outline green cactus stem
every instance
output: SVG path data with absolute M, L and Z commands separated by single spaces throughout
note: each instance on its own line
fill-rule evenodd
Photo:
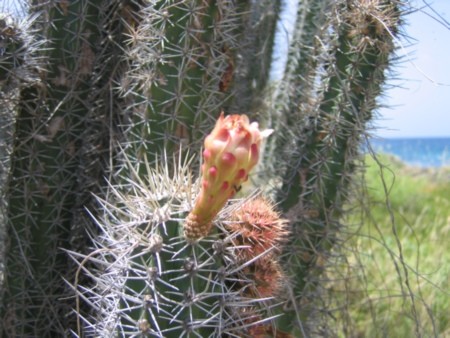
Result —
M 35 14 L 35 34 L 47 37 L 30 63 L 40 60 L 42 67 L 34 70 L 36 80 L 29 86 L 19 86 L 18 103 L 16 107 L 17 117 L 14 128 L 14 138 L 8 182 L 4 193 L 7 204 L 7 247 L 5 259 L 5 278 L 2 303 L 0 309 L 2 323 L 0 336 L 39 337 L 60 336 L 71 326 L 68 314 L 73 306 L 68 296 L 69 290 L 63 279 L 64 274 L 70 274 L 69 260 L 61 248 L 80 247 L 85 246 L 85 238 L 77 236 L 85 232 L 79 214 L 88 203 L 94 188 L 104 176 L 102 157 L 109 156 L 110 98 L 107 94 L 101 96 L 111 88 L 103 83 L 110 82 L 117 64 L 111 65 L 114 57 L 105 61 L 105 53 L 112 53 L 104 47 L 103 13 L 111 14 L 103 4 L 86 1 L 74 1 L 42 4 L 30 7 Z M 97 161 L 91 162 L 93 152 Z
M 240 47 L 243 22 L 248 5 L 246 1 L 232 2 L 225 1 L 211 2 L 191 0 L 174 3 L 167 1 L 147 4 L 141 8 L 142 22 L 133 28 L 127 43 L 126 50 L 129 57 L 130 68 L 121 82 L 121 90 L 128 101 L 134 103 L 124 106 L 124 118 L 122 123 L 127 139 L 127 158 L 141 158 L 144 154 L 157 156 L 164 151 L 168 153 L 179 150 L 179 143 L 196 150 L 200 148 L 201 141 L 216 119 L 229 98 L 233 96 L 232 83 L 236 53 Z
M 303 318 L 311 317 L 311 308 L 305 305 L 311 302 L 307 297 L 307 288 L 317 283 L 314 276 L 320 272 L 327 254 L 335 242 L 335 234 L 339 229 L 339 219 L 342 214 L 342 207 L 349 191 L 350 178 L 355 169 L 355 161 L 358 157 L 361 140 L 376 107 L 375 99 L 380 93 L 390 55 L 394 48 L 393 41 L 399 21 L 399 3 L 395 1 L 351 1 L 337 5 L 340 20 L 334 26 L 337 37 L 330 59 L 322 65 L 326 70 L 326 86 L 314 113 L 306 116 L 296 143 L 296 151 L 291 158 L 279 195 L 280 205 L 294 223 L 293 239 L 286 250 L 285 261 L 288 269 L 296 282 L 293 287 L 295 298 L 289 302 L 303 304 L 301 313 L 297 313 L 299 305 L 292 307 L 291 315 L 282 318 L 284 324 L 289 326 L 296 322 L 292 318 Z

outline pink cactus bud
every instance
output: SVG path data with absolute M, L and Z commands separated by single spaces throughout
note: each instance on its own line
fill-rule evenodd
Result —
M 221 164 L 223 164 L 223 166 L 228 166 L 230 167 L 236 164 L 236 158 L 232 153 L 228 152 L 226 153 L 224 153 L 220 159 Z
M 203 155 L 204 161 L 202 168 L 203 181 L 200 193 L 192 210 L 185 223 L 185 234 L 187 238 L 194 240 L 207 235 L 210 231 L 213 219 L 226 203 L 228 199 L 234 195 L 238 187 L 247 180 L 249 171 L 257 164 L 262 140 L 271 134 L 271 130 L 260 131 L 257 122 L 250 123 L 247 115 L 230 115 L 225 117 L 222 112 L 212 132 L 205 138 Z
M 237 174 L 236 177 L 236 179 L 243 179 L 245 181 L 247 176 L 246 174 L 246 170 L 244 169 L 240 169 Z
M 211 180 L 216 178 L 217 176 L 217 168 L 214 166 L 213 166 L 209 168 L 208 172 L 209 176 L 208 176 Z
M 209 149 L 205 149 L 203 153 L 203 154 L 205 161 L 208 161 L 211 157 L 211 151 Z

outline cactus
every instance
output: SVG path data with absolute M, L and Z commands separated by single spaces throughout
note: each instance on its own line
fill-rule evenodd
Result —
M 163 158 L 161 168 L 149 171 L 147 179 L 133 177 L 127 185 L 114 186 L 112 199 L 99 202 L 107 212 L 98 222 L 103 232 L 96 240 L 95 249 L 89 255 L 71 254 L 80 264 L 80 270 L 85 270 L 95 281 L 92 288 L 80 288 L 81 297 L 92 305 L 95 310 L 90 318 L 80 318 L 79 327 L 89 336 L 110 336 L 117 332 L 124 336 L 142 335 L 172 337 L 186 336 L 215 337 L 225 334 L 241 336 L 242 332 L 255 325 L 254 317 L 258 315 L 263 319 L 262 313 L 267 311 L 262 305 L 270 296 L 245 295 L 252 289 L 251 281 L 245 272 L 250 262 L 236 259 L 243 247 L 233 244 L 239 233 L 239 220 L 235 218 L 233 232 L 226 229 L 226 219 L 251 200 L 234 203 L 221 212 L 215 220 L 212 233 L 194 241 L 186 239 L 183 228 L 184 218 L 192 208 L 200 181 L 195 182 L 189 167 L 189 161 L 178 160 L 167 166 Z M 96 270 L 86 270 L 85 262 L 96 263 Z M 109 205 L 113 199 L 119 207 L 112 209 Z M 139 168 L 129 169 L 137 175 Z M 252 261 L 258 261 L 257 255 Z
M 285 165 L 285 173 L 280 187 L 277 191 L 277 198 L 284 213 L 291 216 L 293 235 L 285 250 L 284 265 L 292 277 L 292 289 L 295 299 L 288 299 L 291 311 L 285 311 L 281 325 L 291 327 L 299 336 L 305 327 L 297 319 L 311 320 L 315 317 L 313 299 L 317 297 L 317 287 L 329 253 L 336 241 L 336 235 L 342 227 L 339 222 L 345 200 L 351 189 L 350 185 L 361 143 L 366 134 L 376 106 L 376 99 L 380 94 L 390 55 L 394 49 L 393 38 L 398 28 L 400 11 L 399 3 L 387 1 L 349 1 L 326 4 L 339 16 L 335 18 L 324 17 L 320 4 L 316 7 L 318 11 L 306 14 L 315 23 L 319 22 L 322 34 L 315 45 L 321 58 L 302 53 L 311 63 L 295 64 L 296 59 L 292 60 L 293 73 L 287 72 L 288 81 L 292 81 L 299 90 L 292 95 L 288 110 L 284 115 L 288 124 L 300 120 L 299 128 L 290 128 L 289 137 L 296 141 L 284 140 L 279 141 L 285 152 L 278 150 L 281 156 L 289 155 L 290 159 Z M 317 81 L 303 77 L 305 73 L 313 78 L 321 77 L 320 87 L 314 86 Z M 301 74 L 294 67 L 301 67 Z M 293 84 L 283 84 L 292 88 Z M 326 49 L 321 51 L 325 44 Z
M 0 336 L 59 336 L 240 337 L 298 337 L 308 334 L 303 324 L 317 319 L 308 304 L 310 293 L 319 287 L 320 261 L 333 246 L 361 139 L 374 112 L 401 12 L 398 1 L 302 1 L 284 79 L 278 87 L 268 83 L 268 67 L 277 16 L 282 3 L 266 1 L 98 1 L 78 0 L 31 4 L 30 16 L 19 23 L 0 18 L 2 50 L 0 68 L 2 118 L 13 131 L 0 127 L 0 161 L 5 173 L 0 176 L 2 201 L 0 219 L 6 226 L 7 249 L 4 254 L 4 281 L 2 291 Z M 252 120 L 275 132 L 262 144 L 269 131 L 260 132 Z M 239 195 L 240 185 L 247 180 L 247 197 Z M 202 152 L 204 164 L 196 160 Z
M 70 267 L 68 256 L 60 249 L 69 247 L 83 249 L 85 233 L 82 214 L 102 176 L 106 174 L 102 157 L 109 154 L 110 131 L 108 127 L 115 118 L 110 115 L 114 108 L 110 106 L 110 86 L 116 67 L 116 55 L 109 44 L 101 44 L 104 20 L 114 18 L 114 6 L 109 7 L 102 4 L 93 5 L 79 1 L 69 4 L 65 2 L 38 4 L 30 9 L 35 20 L 33 27 L 41 47 L 35 48 L 30 71 L 35 79 L 32 83 L 22 82 L 18 89 L 18 100 L 14 110 L 16 117 L 14 129 L 14 142 L 9 160 L 11 167 L 5 189 L 6 201 L 7 249 L 5 257 L 5 284 L 1 307 L 3 336 L 59 336 L 70 324 L 70 317 L 55 315 L 59 313 L 68 313 L 72 305 L 64 300 L 70 290 L 63 282 L 64 271 L 71 280 L 75 266 Z M 32 67 L 36 60 L 40 61 L 40 68 Z M 112 37 L 116 32 L 108 32 Z
M 145 153 L 148 159 L 165 151 L 169 152 L 179 149 L 179 143 L 198 150 L 204 137 L 215 121 L 215 115 L 219 109 L 227 107 L 229 99 L 235 96 L 231 85 L 233 70 L 238 51 L 246 47 L 240 41 L 246 13 L 250 4 L 245 1 L 232 2 L 228 1 L 209 2 L 199 1 L 180 1 L 173 4 L 169 1 L 162 1 L 157 4 L 142 5 L 137 15 L 142 18 L 139 25 L 135 25 L 130 30 L 126 53 L 129 57 L 128 69 L 120 84 L 120 89 L 126 99 L 134 103 L 124 105 L 122 126 L 127 139 L 127 156 L 140 158 Z

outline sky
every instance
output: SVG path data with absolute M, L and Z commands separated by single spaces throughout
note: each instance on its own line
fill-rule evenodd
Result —
M 380 116 L 375 124 L 377 128 L 375 134 L 383 138 L 420 137 L 450 137 L 450 0 L 417 0 L 411 2 L 418 11 L 407 16 L 404 31 L 410 37 L 409 41 L 402 37 L 397 45 L 402 46 L 398 51 L 399 55 L 403 56 L 401 63 L 394 68 L 397 73 L 398 80 L 389 83 L 398 86 L 385 91 L 386 97 L 379 101 L 390 108 L 379 109 Z M 429 3 L 435 12 L 425 5 Z

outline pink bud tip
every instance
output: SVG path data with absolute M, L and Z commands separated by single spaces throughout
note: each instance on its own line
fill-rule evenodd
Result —
M 238 145 L 238 147 L 241 147 L 247 150 L 250 148 L 252 140 L 252 135 L 250 133 L 246 133 L 246 134 L 240 141 Z M 245 131 L 247 130 L 242 130 Z
M 229 187 L 229 182 L 226 181 L 222 184 L 221 189 L 222 191 L 226 191 Z
M 209 176 L 209 177 L 213 178 L 217 177 L 217 168 L 214 166 L 213 166 L 208 170 Z
M 228 130 L 224 128 L 220 129 L 214 139 L 218 141 L 220 141 L 225 142 L 229 140 L 230 134 Z
M 236 177 L 236 179 L 242 179 L 246 177 L 246 170 L 244 169 L 240 169 L 237 174 Z
M 236 161 L 236 158 L 232 153 L 228 152 L 227 152 L 223 154 L 222 159 L 223 164 L 232 166 Z
M 209 182 L 207 180 L 203 180 L 202 185 L 204 189 L 207 189 L 209 185 Z
M 212 156 L 210 155 L 212 155 L 210 150 L 209 149 L 205 149 L 203 152 L 204 159 L 207 160 Z
M 254 143 L 251 145 L 250 152 L 250 160 L 253 165 L 257 163 L 259 158 L 258 145 Z

